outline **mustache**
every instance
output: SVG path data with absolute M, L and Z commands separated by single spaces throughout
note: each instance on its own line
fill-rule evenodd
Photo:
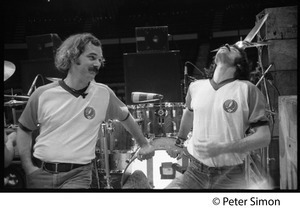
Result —
M 97 73 L 99 72 L 99 68 L 96 66 L 91 66 L 91 68 L 90 66 L 88 70 L 91 71 L 95 71 L 93 72 Z

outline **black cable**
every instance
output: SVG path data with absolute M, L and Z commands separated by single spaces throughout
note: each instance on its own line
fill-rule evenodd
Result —
M 43 85 L 45 85 L 44 77 L 40 74 L 38 75 L 41 77 Z
M 187 62 L 186 60 L 185 65 L 190 64 L 191 65 L 196 69 L 202 74 L 202 76 L 206 78 L 206 74 L 201 71 L 197 66 L 192 63 L 188 61 Z
M 122 188 L 124 184 L 125 174 L 126 171 L 131 164 L 137 157 L 136 155 L 138 151 L 140 148 L 138 147 L 133 154 L 133 155 L 130 159 L 130 160 L 124 170 L 121 178 L 121 188 Z
M 277 87 L 273 84 L 271 80 L 267 80 L 272 87 L 277 91 L 278 96 L 280 96 L 280 93 Z

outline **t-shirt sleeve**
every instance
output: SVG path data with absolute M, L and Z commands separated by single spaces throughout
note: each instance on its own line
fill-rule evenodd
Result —
M 266 112 L 267 106 L 266 100 L 265 98 L 261 91 L 255 86 L 252 83 L 249 87 L 248 104 L 249 102 L 249 122 L 251 127 L 253 127 L 263 125 L 267 125 L 269 124 L 269 120 L 267 116 L 267 110 Z
M 109 94 L 109 100 L 107 112 L 106 116 L 106 120 L 110 119 L 122 121 L 126 119 L 129 113 L 129 111 L 127 107 L 115 94 L 108 86 Z
M 191 91 L 190 90 L 193 83 L 191 83 L 189 87 L 188 86 L 188 90 L 185 98 L 186 103 L 185 101 L 185 106 L 189 111 L 193 112 L 193 108 L 191 106 L 191 99 L 192 101 L 191 95 Z
M 18 121 L 19 123 L 20 128 L 24 129 L 22 130 L 32 131 L 38 129 L 38 117 L 37 119 L 38 106 L 39 96 L 41 95 L 42 91 L 41 89 L 37 89 L 30 97 Z

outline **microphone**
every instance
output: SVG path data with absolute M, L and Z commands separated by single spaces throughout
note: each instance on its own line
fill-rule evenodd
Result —
M 185 95 L 187 93 L 188 81 L 188 74 L 187 65 L 185 65 L 184 68 L 184 89 Z
M 34 87 L 36 84 L 36 82 L 38 78 L 39 74 L 34 78 L 34 80 L 27 94 L 29 96 L 30 96 L 32 92 Z
M 134 103 L 147 102 L 159 100 L 163 99 L 163 95 L 155 93 L 138 92 L 132 92 L 131 95 L 132 102 Z

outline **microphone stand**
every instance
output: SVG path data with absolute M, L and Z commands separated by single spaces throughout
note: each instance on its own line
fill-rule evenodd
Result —
M 187 63 L 185 63 L 184 70 L 184 95 L 188 94 L 187 93 L 188 87 L 188 76 Z

